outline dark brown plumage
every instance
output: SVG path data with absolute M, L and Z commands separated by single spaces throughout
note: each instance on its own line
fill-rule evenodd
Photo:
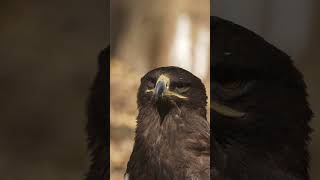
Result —
M 127 166 L 125 178 L 132 180 L 180 180 L 184 179 L 189 180 L 193 179 L 198 180 L 209 180 L 210 171 L 209 163 L 210 159 L 210 133 L 209 124 L 206 118 L 206 110 L 207 98 L 204 85 L 202 84 L 201 80 L 187 71 L 177 67 L 163 67 L 151 71 L 142 78 L 137 100 L 139 112 L 137 119 L 137 124 L 134 148 Z
M 109 64 L 106 62 L 109 58 L 110 49 L 108 48 L 102 51 L 99 56 L 99 63 L 98 72 L 94 81 L 88 101 L 88 121 L 87 125 L 88 141 L 88 146 L 91 156 L 91 162 L 90 169 L 87 175 L 87 180 L 105 180 L 109 179 L 109 146 L 109 116 L 108 109 L 109 85 L 108 79 Z
M 309 180 L 308 172 L 309 158 L 307 147 L 311 130 L 309 124 L 312 114 L 307 101 L 306 87 L 301 74 L 294 66 L 290 57 L 254 33 L 236 24 L 213 16 L 211 22 L 211 53 L 212 57 L 211 66 L 212 107 L 211 111 L 213 136 L 212 141 L 213 149 L 212 164 L 214 168 L 213 179 L 220 180 Z

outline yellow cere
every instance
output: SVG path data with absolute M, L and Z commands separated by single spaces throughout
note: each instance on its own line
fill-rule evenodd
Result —
M 164 74 L 163 74 L 161 75 L 160 75 L 157 81 L 158 84 L 159 81 L 163 81 L 165 83 L 166 87 L 166 89 L 169 89 L 170 85 L 170 78 Z

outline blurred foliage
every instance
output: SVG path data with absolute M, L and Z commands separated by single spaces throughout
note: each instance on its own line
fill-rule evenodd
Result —
M 137 112 L 136 111 L 136 95 L 138 87 L 138 83 L 140 78 L 138 74 L 132 69 L 119 61 L 111 60 L 111 67 L 110 71 L 111 77 L 110 81 L 111 85 L 110 94 L 110 139 L 110 165 L 111 173 L 110 178 L 113 180 L 118 180 L 123 179 L 124 174 L 126 165 L 131 153 L 134 140 L 134 129 L 136 125 L 136 121 L 135 120 Z

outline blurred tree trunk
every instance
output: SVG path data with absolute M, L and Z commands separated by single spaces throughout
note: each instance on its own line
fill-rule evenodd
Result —
M 190 18 L 193 35 L 192 44 L 195 44 L 196 40 L 198 27 L 203 26 L 207 26 L 209 29 L 210 4 L 210 0 L 202 0 L 195 5 L 195 2 L 190 0 L 164 0 L 160 1 L 138 0 L 136 1 L 126 1 L 127 13 L 126 25 L 119 28 L 121 26 L 115 24 L 122 24 L 121 19 L 117 17 L 112 17 L 116 15 L 116 13 L 111 15 L 111 36 L 118 36 L 116 37 L 111 37 L 114 39 L 111 44 L 114 56 L 132 65 L 140 72 L 145 72 L 151 68 L 162 66 L 169 65 L 170 61 L 169 57 L 170 53 L 176 33 L 176 27 L 178 16 L 185 13 Z M 113 2 L 117 0 L 112 0 L 111 7 L 113 6 Z
M 121 29 L 122 33 L 118 33 L 119 29 L 113 28 L 114 24 L 122 23 L 124 22 L 112 21 L 111 26 L 111 30 L 112 34 L 117 35 L 116 42 L 113 41 L 111 45 L 115 48 L 113 54 L 120 59 L 130 64 L 134 64 L 138 71 L 144 72 L 152 66 L 154 65 L 152 61 L 156 62 L 161 60 L 166 50 L 163 50 L 163 42 L 168 36 L 164 35 L 165 29 L 170 28 L 170 23 L 167 23 L 167 19 L 170 14 L 170 7 L 176 7 L 173 5 L 175 1 L 164 0 L 160 1 L 139 0 L 135 1 L 126 1 L 128 9 L 127 14 L 126 26 Z M 117 0 L 113 0 L 114 3 Z

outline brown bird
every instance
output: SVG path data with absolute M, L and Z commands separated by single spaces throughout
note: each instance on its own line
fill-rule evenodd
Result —
M 206 180 L 210 179 L 210 129 L 209 124 L 206 118 L 206 112 L 207 98 L 205 88 L 201 80 L 186 70 L 176 67 L 160 67 L 149 72 L 142 78 L 138 92 L 137 101 L 139 112 L 137 119 L 137 126 L 134 147 L 126 169 L 125 179 L 134 180 Z

